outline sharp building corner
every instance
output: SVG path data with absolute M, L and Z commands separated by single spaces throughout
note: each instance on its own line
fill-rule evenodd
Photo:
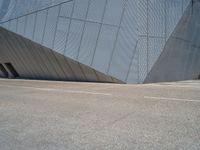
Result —
M 182 80 L 198 79 L 200 75 L 200 18 L 199 20 L 200 14 L 200 0 L 194 0 L 189 6 L 172 34 L 168 40 L 161 55 L 157 61 L 148 75 L 145 81 L 146 83 L 153 82 L 179 81 Z

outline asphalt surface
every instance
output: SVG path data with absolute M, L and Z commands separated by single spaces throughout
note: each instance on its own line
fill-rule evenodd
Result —
M 68 149 L 73 150 L 112 150 L 140 149 L 143 150 L 163 150 L 200 150 L 200 81 L 189 81 L 173 83 L 152 84 L 142 85 L 128 85 L 108 84 L 61 82 L 13 80 L 6 80 L 0 79 L 0 150 L 64 150 Z

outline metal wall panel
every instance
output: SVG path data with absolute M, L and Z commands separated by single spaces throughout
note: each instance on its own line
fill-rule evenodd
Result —
M 86 80 L 89 81 L 99 81 L 99 80 L 95 72 L 92 68 L 89 68 L 84 65 L 80 65 L 81 69 L 85 75 Z
M 40 67 L 40 66 L 36 60 L 38 60 L 33 56 L 35 55 L 32 55 L 30 46 L 28 42 L 24 42 L 23 38 L 20 36 L 16 36 L 14 37 L 18 46 L 18 48 L 21 48 L 21 53 L 23 54 L 21 54 L 23 58 L 27 63 L 24 64 L 30 69 L 32 73 L 34 78 L 39 79 L 42 77 L 42 73 L 43 73 L 41 68 Z
M 46 51 L 39 45 L 33 44 L 33 48 L 36 55 L 36 57 L 37 55 L 40 61 L 40 65 L 43 66 L 43 67 L 46 73 L 47 72 L 48 72 L 48 76 L 47 76 L 48 78 L 57 79 L 58 77 L 57 73 L 54 68 L 54 66 L 52 66 L 52 61 L 53 63 L 54 59 L 52 60 L 50 60 L 49 56 L 48 58 L 49 54 L 47 53 L 50 53 Z
M 3 0 L 0 0 L 0 20 L 4 17 L 7 12 L 10 2 L 10 0 L 5 0 L 7 1 Z
M 0 58 L 0 60 L 1 58 L 0 63 L 9 62 L 12 58 L 12 54 L 11 56 L 10 52 L 11 51 L 7 52 L 7 49 L 4 36 L 1 32 L 0 34 L 0 41 L 1 45 L 0 43 L 1 47 L 1 50 L 0 48 L 1 53 Z M 2 28 L 0 28 L 0 31 L 2 31 Z
M 88 22 L 87 24 L 86 22 L 84 34 L 82 40 L 80 47 L 80 50 L 78 58 L 79 61 L 87 65 L 90 65 L 91 64 L 94 53 L 94 50 L 96 46 L 96 42 L 97 40 L 100 27 L 100 25 L 96 23 L 92 23 Z
M 129 83 L 135 83 L 133 84 L 139 83 L 139 52 L 137 48 L 135 54 L 133 57 L 129 70 L 129 73 L 128 71 L 126 82 Z
M 182 0 L 167 0 L 166 3 L 166 28 L 167 40 L 171 34 L 174 30 L 176 26 L 179 21 L 181 16 L 182 16 Z
M 193 3 L 193 7 L 190 6 L 188 10 L 186 11 L 175 30 L 174 30 L 173 34 L 169 39 L 165 47 L 163 52 L 147 77 L 145 81 L 146 83 L 153 82 L 160 82 L 173 81 L 186 80 L 197 79 L 199 75 L 200 61 L 200 49 L 199 51 L 200 43 L 199 41 L 200 37 L 200 20 L 198 19 L 200 14 L 200 1 L 195 1 L 197 2 Z
M 165 37 L 165 25 L 166 21 L 165 16 L 166 11 L 165 13 L 166 2 L 165 1 L 167 0 L 149 0 L 148 15 L 148 24 L 149 22 L 148 29 L 148 35 L 151 36 L 161 37 Z
M 22 18 L 18 18 L 17 21 L 17 33 L 20 35 L 24 35 L 25 29 L 25 27 L 26 17 L 20 17 Z
M 77 58 L 78 54 L 79 47 L 81 39 L 81 37 L 83 30 L 84 22 L 75 20 L 72 20 L 70 29 L 69 34 L 69 35 L 66 48 L 65 51 L 65 55 L 71 58 L 75 58 L 73 59 Z
M 66 77 L 62 80 L 66 80 L 66 79 L 74 81 L 76 80 L 76 78 L 72 70 L 67 62 L 68 62 L 68 59 L 67 59 L 60 54 L 56 52 L 53 52 L 53 54 L 56 58 L 58 61 L 60 67 L 65 76 Z
M 120 27 L 119 33 L 117 38 L 115 47 L 108 71 L 110 75 L 114 76 L 119 79 L 123 81 L 125 81 L 127 76 L 128 71 L 130 66 L 130 64 L 134 56 L 136 51 L 136 47 L 138 39 L 138 30 L 137 32 L 138 27 L 137 20 L 137 16 L 135 15 L 137 12 L 137 6 L 136 6 L 134 1 L 128 0 L 125 7 L 121 24 L 121 29 Z
M 164 47 L 165 43 L 165 39 L 163 38 L 164 39 L 160 38 L 149 38 L 148 51 L 148 71 L 150 71 L 153 66 L 158 59 Z
M 107 25 L 103 25 L 102 28 L 98 41 L 97 46 L 94 57 L 92 66 L 96 69 L 103 72 L 106 72 L 109 66 L 110 59 L 112 55 L 112 51 L 114 47 L 114 43 L 116 38 L 118 28 L 109 26 Z M 103 57 L 103 62 L 102 60 Z
M 2 23 L 1 26 L 2 27 L 6 29 L 9 29 L 9 22 L 4 22 L 6 23 Z
M 64 54 L 65 47 L 67 39 L 69 24 L 70 24 L 70 20 L 65 18 L 61 18 L 60 16 L 57 26 L 57 29 L 55 38 L 54 47 L 53 49 L 57 52 L 61 54 Z
M 132 83 L 138 82 L 142 83 L 145 77 L 161 54 L 166 41 L 171 35 L 178 23 L 183 13 L 191 0 L 76 0 L 69 2 L 62 0 L 46 0 L 42 1 L 28 0 L 16 1 L 16 5 L 10 4 L 4 19 L 25 15 L 24 17 L 20 17 L 4 23 L 0 25 L 27 38 L 45 46 L 55 51 L 100 71 L 115 78 Z M 47 66 L 52 75 L 56 78 L 68 76 L 72 76 L 73 73 L 67 75 L 67 70 L 63 69 L 62 64 L 65 61 L 58 56 L 48 51 L 44 51 L 39 54 L 43 60 L 54 66 L 53 67 Z M 73 70 L 76 74 L 83 73 L 75 78 L 79 79 L 86 79 L 90 78 L 98 80 L 98 78 L 93 70 L 84 71 L 84 66 L 80 67 L 80 63 L 71 63 L 67 65 L 72 68 L 75 67 L 79 71 Z M 27 14 L 27 12 L 38 10 L 35 14 Z
M 10 21 L 9 30 L 11 30 L 12 32 L 16 32 L 17 30 L 17 19 L 13 20 Z
M 104 8 L 106 4 L 106 0 L 91 0 L 88 12 L 87 20 L 97 22 L 101 22 L 101 21 L 103 14 Z
M 1 8 L 3 4 L 3 0 L 0 0 L 0 8 Z
M 45 28 L 43 43 L 41 43 L 45 46 L 49 48 L 53 48 L 53 43 L 55 38 L 55 34 L 58 21 L 58 17 L 60 9 L 60 8 L 61 7 L 58 6 L 48 9 L 48 13 L 46 23 Z
M 183 0 L 183 11 L 186 10 L 191 1 L 192 0 Z
M 35 28 L 34 33 L 34 39 L 33 39 L 34 41 L 39 43 L 41 44 L 43 39 L 43 35 L 45 27 L 46 20 L 47 14 L 47 10 L 39 12 L 38 12 L 36 16 Z
M 24 43 L 27 47 L 27 49 L 28 49 L 31 56 L 32 57 L 34 58 L 34 61 L 39 69 L 38 72 L 39 70 L 38 74 L 40 75 L 40 78 L 45 79 L 45 76 L 48 80 L 52 74 L 49 71 L 47 67 L 44 62 L 45 58 L 42 58 L 41 55 L 41 49 L 33 44 L 30 40 L 26 40 L 22 39 L 22 43 L 23 41 Z
M 80 19 L 85 19 L 87 12 L 87 11 L 89 4 L 89 0 L 75 0 L 75 4 L 74 9 L 73 18 Z
M 44 9 L 51 6 L 58 5 L 59 3 L 68 2 L 68 0 L 4 0 L 5 3 L 8 3 L 8 8 L 4 6 L 6 13 L 3 17 L 2 19 L 3 21 L 7 21 L 7 20 L 16 18 L 20 16 L 26 15 L 26 14 L 34 12 L 38 10 Z
M 26 16 L 27 21 L 26 22 L 25 33 L 25 37 L 29 39 L 33 39 L 34 29 L 35 21 L 36 17 L 36 13 Z
M 141 37 L 138 42 L 137 50 L 139 51 L 139 83 L 143 83 L 143 82 L 147 75 L 148 71 L 148 62 L 147 57 L 148 59 L 147 43 L 147 38 L 143 37 Z
M 7 39 L 9 38 L 7 38 L 8 34 L 6 32 L 1 29 L 0 32 L 0 37 L 4 37 L 2 38 L 0 38 L 1 42 L 1 55 L 5 56 L 3 58 L 4 63 L 5 62 L 12 62 L 14 66 L 18 71 L 20 74 L 21 75 L 28 75 L 29 72 L 28 72 L 24 66 L 24 65 L 20 57 L 17 56 L 19 55 L 15 53 L 14 50 L 10 44 Z
M 61 79 L 61 80 L 65 78 L 65 74 L 64 73 L 60 67 L 60 65 L 57 59 L 53 53 L 52 51 L 45 47 L 41 47 L 42 51 L 44 51 L 44 59 L 47 59 L 48 63 L 47 61 L 47 66 L 51 72 L 55 74 L 55 79 Z
M 124 3 L 125 5 L 125 0 L 108 0 L 107 2 L 105 14 L 104 18 L 103 23 L 108 24 L 115 25 L 119 25 L 120 23 L 121 16 L 123 11 Z
M 71 13 L 73 8 L 73 3 L 74 3 L 72 0 L 71 2 L 65 3 L 61 5 L 60 16 L 67 17 L 71 17 Z
M 0 8 L 1 12 L 1 16 L 2 15 L 0 20 L 3 21 L 7 21 L 5 20 L 10 18 L 10 15 L 12 15 L 13 10 L 15 7 L 15 1 L 5 0 L 4 0 L 3 4 L 4 3 L 2 7 L 4 8 Z
M 68 61 L 68 63 L 73 72 L 75 76 L 77 81 L 86 81 L 86 78 L 84 73 L 80 66 L 80 63 L 79 63 L 75 61 L 71 60 L 72 61 Z
M 18 36 L 11 33 L 7 32 L 4 35 L 4 39 L 5 37 L 7 41 L 9 46 L 10 46 L 10 50 L 13 52 L 13 56 L 16 56 L 16 59 L 20 59 L 21 61 L 21 63 L 19 63 L 25 67 L 25 72 L 24 72 L 28 77 L 32 78 L 36 78 L 36 77 L 32 69 L 32 67 L 30 67 L 27 65 L 25 64 L 29 62 L 29 58 L 26 57 L 25 55 L 27 55 L 23 52 L 23 48 L 20 48 L 21 45 L 20 44 L 18 40 L 18 37 L 15 36 Z
M 147 19 L 148 9 L 147 0 L 137 0 L 135 3 L 136 6 L 137 4 L 137 15 L 136 13 L 137 17 L 137 22 L 139 26 L 138 25 L 138 29 L 139 35 L 147 35 L 147 28 L 148 30 L 147 25 L 148 21 Z

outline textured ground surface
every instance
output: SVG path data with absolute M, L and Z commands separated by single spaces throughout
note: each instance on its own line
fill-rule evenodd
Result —
M 172 83 L 141 85 L 125 85 L 107 84 L 85 83 L 52 82 L 42 81 L 4 80 L 3 80 L 0 80 L 0 150 L 42 150 L 89 149 L 94 150 L 115 149 L 147 149 L 145 150 L 156 149 L 192 149 L 200 150 L 200 81 L 191 81 Z

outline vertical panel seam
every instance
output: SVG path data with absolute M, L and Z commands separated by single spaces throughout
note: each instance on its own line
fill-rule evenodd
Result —
M 165 1 L 165 7 L 164 5 L 165 9 L 164 7 L 165 11 L 165 42 L 167 42 L 167 5 L 166 0 Z
M 61 10 L 61 5 L 59 5 L 59 9 L 57 18 L 56 19 L 56 25 L 53 39 L 52 44 L 52 49 L 54 49 L 55 42 L 57 30 L 58 26 L 59 18 Z
M 147 73 L 148 75 L 149 65 L 149 0 L 147 0 Z
M 118 40 L 121 27 L 121 25 L 123 21 L 124 15 L 125 13 L 128 0 L 123 0 L 124 2 L 123 10 L 121 14 L 120 21 L 116 36 L 114 43 L 114 45 L 111 53 L 111 57 L 110 58 L 108 67 L 106 73 L 108 74 L 110 70 L 111 65 L 113 58 L 114 53 L 117 46 L 117 42 Z
M 55 43 L 55 39 L 57 30 L 58 23 L 61 10 L 61 5 L 59 5 L 59 9 L 58 14 L 56 20 L 56 25 L 54 33 L 54 35 L 52 43 L 52 50 L 53 48 Z M 61 64 L 60 63 L 60 62 L 57 58 L 53 51 L 51 51 L 51 52 L 57 63 L 64 75 L 64 76 L 68 78 L 68 76 L 63 69 Z
M 23 35 L 25 36 L 27 24 L 28 19 L 27 21 L 29 15 L 26 16 L 23 17 L 25 17 L 25 21 Z M 24 44 L 26 47 L 27 48 L 28 47 L 26 43 L 22 40 L 21 40 Z M 32 50 L 28 49 L 30 53 L 34 54 L 32 52 Z M 40 65 L 38 65 L 42 71 L 43 71 L 43 70 Z M 37 61 L 36 64 L 37 65 Z M 37 68 L 37 66 L 35 67 Z M 34 60 L 33 61 L 34 63 Z M 35 69 L 34 70 L 35 72 Z M 37 76 L 37 75 L 36 74 L 36 76 Z
M 34 16 L 34 24 L 32 36 L 33 41 L 34 41 L 35 35 L 36 25 L 38 13 L 37 11 Z M 44 65 L 48 73 L 50 73 L 50 72 L 47 66 L 44 62 L 42 57 L 39 52 L 38 55 L 40 58 L 40 59 Z
M 22 60 L 24 67 L 25 65 L 26 70 L 29 72 L 32 77 L 35 77 L 34 72 L 33 74 L 32 69 L 29 68 L 28 70 L 26 66 L 24 63 L 24 58 L 23 53 L 20 52 L 22 51 L 17 51 L 22 54 L 19 55 L 22 57 L 23 61 Z M 18 27 L 19 19 L 16 19 L 16 32 L 18 35 Z M 10 35 L 9 34 L 9 36 L 10 36 Z
M 77 57 L 76 58 L 78 62 L 80 54 L 81 45 L 83 41 L 83 37 L 85 32 L 86 24 L 87 20 L 90 7 L 91 3 L 91 0 L 88 0 L 87 12 L 86 13 L 84 23 L 83 29 L 81 37 L 80 44 L 78 50 Z M 85 74 L 83 69 L 82 68 L 81 64 L 79 63 L 81 69 L 86 79 L 87 79 L 87 75 Z M 96 77 L 97 80 L 99 80 L 98 76 L 96 74 L 92 68 L 92 71 Z
M 137 39 L 136 44 L 135 46 L 132 54 L 131 59 L 129 66 L 128 72 L 126 76 L 125 82 L 127 82 L 130 72 L 132 63 L 133 63 L 133 60 L 136 54 L 136 51 L 139 40 L 138 41 Z
M 72 17 L 74 12 L 75 4 L 76 3 L 75 0 L 74 1 L 72 9 L 70 16 L 69 24 L 68 28 L 68 32 L 66 36 L 66 41 L 63 54 L 65 55 L 68 42 L 69 38 L 70 30 L 71 29 Z
M 46 13 L 45 22 L 43 33 L 42 38 L 41 45 L 43 45 L 45 33 L 45 31 L 47 23 L 48 13 L 49 9 L 46 9 Z M 51 69 L 52 67 L 53 69 L 57 75 L 58 78 L 59 76 L 59 75 L 57 71 L 54 67 L 55 66 L 51 64 L 51 59 L 50 60 L 49 56 L 46 55 L 48 54 L 46 54 L 44 49 L 44 53 L 45 57 L 49 60 L 49 62 L 51 65 Z M 42 51 L 43 49 L 43 47 L 41 46 Z
M 92 60 L 90 64 L 90 66 L 93 66 L 94 60 L 94 59 L 96 52 L 99 40 L 102 28 L 103 24 L 103 22 L 105 15 L 106 10 L 108 2 L 108 0 L 106 0 L 105 3 L 104 9 L 103 12 L 101 19 L 101 23 L 99 29 L 98 36 L 97 34 L 97 39 L 95 45 L 94 54 L 93 52 Z
M 73 4 L 70 16 L 69 20 L 69 24 L 66 37 L 64 49 L 63 54 L 64 59 L 69 67 L 71 69 L 72 73 L 77 80 L 76 76 L 75 71 L 74 73 L 73 69 L 66 58 L 65 54 L 66 52 L 67 45 L 69 37 L 71 25 L 73 13 L 74 13 L 75 4 L 75 0 L 73 0 Z M 70 59 L 69 61 L 71 61 Z
M 86 22 L 88 15 L 89 10 L 91 2 L 91 0 L 88 0 L 88 4 L 86 13 L 84 22 L 83 29 L 81 36 L 80 44 L 78 50 L 76 58 L 78 61 L 78 59 L 80 55 L 80 51 L 83 38 L 85 31 L 86 26 Z
M 39 62 L 34 62 L 34 61 L 33 59 L 33 63 L 35 67 L 35 64 L 37 69 L 37 65 L 41 70 L 43 72 L 44 72 L 40 64 L 37 63 Z M 25 19 L 24 34 L 25 35 L 26 28 L 27 26 L 27 17 L 29 16 L 26 16 Z M 22 43 L 24 43 L 24 45 L 27 49 L 29 47 L 25 41 L 24 42 L 23 38 L 20 38 Z M 28 49 L 29 53 L 33 56 L 35 57 L 34 52 L 33 54 L 32 49 Z M 36 60 L 37 60 L 37 59 L 36 58 Z M 39 74 L 39 76 L 40 76 L 40 75 Z

